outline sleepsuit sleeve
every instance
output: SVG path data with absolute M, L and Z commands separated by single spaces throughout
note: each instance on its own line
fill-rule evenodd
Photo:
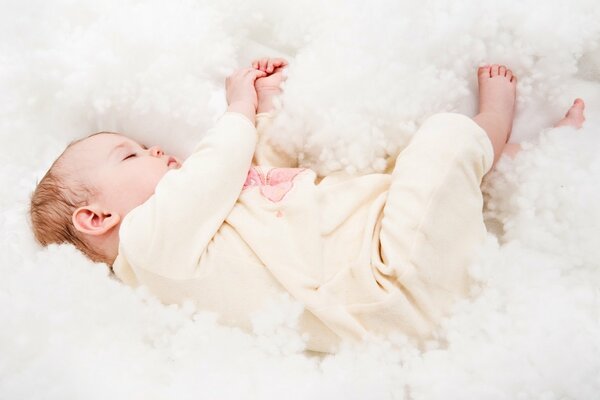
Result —
M 158 184 L 153 195 L 144 203 L 131 211 L 122 222 L 120 229 L 119 256 L 125 258 L 131 267 L 131 273 L 136 274 L 136 270 L 173 279 L 187 279 L 202 273 L 197 268 L 200 260 L 208 245 L 236 203 L 248 174 L 257 141 L 257 130 L 250 120 L 240 113 L 226 112 L 203 138 L 179 169 L 168 171 Z
M 288 155 L 276 146 L 272 142 L 266 134 L 266 132 L 271 124 L 273 116 L 273 112 L 269 112 L 267 113 L 260 113 L 256 116 L 258 136 L 258 144 L 254 155 L 253 164 L 261 166 L 284 167 L 289 167 L 293 168 L 298 167 L 297 157 Z

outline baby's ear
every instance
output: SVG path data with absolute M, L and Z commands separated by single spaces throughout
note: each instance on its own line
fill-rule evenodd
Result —
M 91 205 L 81 207 L 74 211 L 72 218 L 73 224 L 78 231 L 86 234 L 96 236 L 104 234 L 114 227 L 117 226 L 120 221 L 120 216 L 116 213 L 107 212 L 102 210 L 98 207 Z

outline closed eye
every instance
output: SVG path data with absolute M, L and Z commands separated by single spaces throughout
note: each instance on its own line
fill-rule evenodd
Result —
M 123 161 L 136 156 L 136 155 L 137 154 L 133 153 L 129 155 L 123 159 Z

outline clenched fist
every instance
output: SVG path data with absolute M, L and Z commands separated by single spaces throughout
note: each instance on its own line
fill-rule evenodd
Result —
M 236 71 L 226 78 L 226 97 L 229 105 L 239 102 L 252 104 L 256 110 L 258 100 L 257 99 L 257 95 L 255 87 L 255 80 L 262 76 L 267 76 L 266 72 L 252 68 L 243 68 Z
M 252 62 L 252 66 L 258 70 L 266 72 L 268 75 L 263 77 L 259 77 L 255 82 L 255 86 L 258 102 L 257 112 L 267 112 L 273 109 L 272 99 L 282 91 L 280 87 L 281 83 L 287 78 L 283 75 L 283 69 L 289 64 L 284 58 L 262 58 Z
M 264 90 L 278 90 L 280 85 L 285 79 L 282 70 L 289 64 L 284 58 L 263 58 L 258 60 L 253 61 L 252 66 L 257 69 L 265 72 L 269 75 L 256 80 L 255 85 L 257 92 Z

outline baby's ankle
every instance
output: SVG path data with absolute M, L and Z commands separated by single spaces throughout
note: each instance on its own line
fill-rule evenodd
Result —
M 501 138 L 506 138 L 502 141 L 505 143 L 508 141 L 512 128 L 512 118 L 504 113 L 493 110 L 485 111 L 480 112 L 473 118 L 476 122 L 483 121 L 486 127 L 484 128 L 489 136 L 490 134 Z
M 487 111 L 489 112 L 481 112 L 472 119 L 485 131 L 489 138 L 494 150 L 494 165 L 501 155 L 510 135 L 512 120 L 501 113 L 493 112 Z

